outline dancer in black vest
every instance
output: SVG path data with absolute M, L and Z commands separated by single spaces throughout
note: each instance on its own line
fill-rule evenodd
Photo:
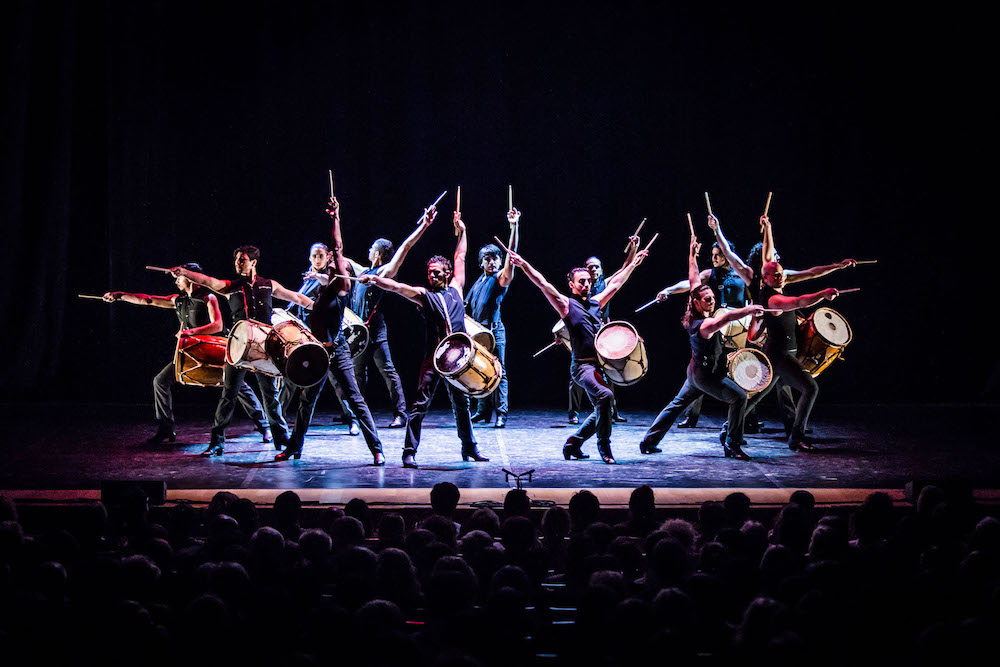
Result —
M 394 417 L 387 428 L 403 428 L 406 424 L 406 411 L 405 398 L 400 377 L 393 363 L 385 318 L 380 306 L 385 291 L 375 285 L 359 282 L 354 285 L 349 307 L 369 328 L 369 342 L 364 352 L 354 359 L 355 375 L 363 394 L 367 392 L 367 371 L 369 362 L 373 361 L 386 386 L 393 408 Z M 370 266 L 366 267 L 346 257 L 357 276 L 374 275 L 394 279 L 407 255 L 436 217 L 436 209 L 432 206 L 421 220 L 417 227 L 393 254 L 393 243 L 385 238 L 378 238 L 370 247 L 368 255 Z
M 417 395 L 410 407 L 402 459 L 404 467 L 417 468 L 416 457 L 419 446 L 422 422 L 429 408 L 440 379 L 433 362 L 434 352 L 441 340 L 452 333 L 465 331 L 463 291 L 465 280 L 465 262 L 467 251 L 467 237 L 465 224 L 456 210 L 454 217 L 454 223 L 458 236 L 453 263 L 441 256 L 433 256 L 427 263 L 427 287 L 411 286 L 382 276 L 369 274 L 360 276 L 358 282 L 398 293 L 421 307 L 426 326 L 425 353 L 419 373 Z M 489 461 L 479 451 L 472 427 L 469 409 L 469 396 L 450 384 L 446 383 L 454 414 L 464 460 Z
M 657 446 L 682 410 L 705 393 L 729 405 L 727 428 L 723 438 L 724 456 L 745 460 L 751 458 L 743 452 L 744 413 L 747 405 L 747 393 L 727 376 L 720 331 L 727 323 L 748 315 L 760 315 L 764 310 L 759 306 L 745 306 L 712 318 L 716 305 L 713 290 L 701 281 L 696 259 L 701 246 L 692 233 L 689 251 L 689 303 L 681 324 L 687 329 L 692 355 L 686 373 L 686 379 L 677 395 L 656 417 L 640 443 L 640 453 L 653 454 L 661 451 Z
M 333 266 L 339 271 L 330 277 L 329 283 L 319 290 L 312 309 L 306 318 L 310 329 L 317 338 L 329 346 L 331 358 L 330 369 L 335 385 L 343 391 L 345 400 L 357 420 L 373 458 L 374 466 L 383 466 L 385 461 L 379 436 L 371 413 L 357 385 L 351 353 L 341 329 L 344 308 L 347 304 L 350 287 L 348 276 L 349 265 L 342 253 L 343 246 L 340 221 L 339 203 L 335 197 L 330 199 L 327 211 L 332 220 Z M 294 429 L 286 449 L 275 456 L 276 462 L 301 457 L 305 437 L 324 383 L 320 382 L 308 387 L 298 387 L 290 382 L 290 391 L 299 398 Z
M 228 298 L 234 324 L 248 318 L 270 325 L 272 312 L 272 296 L 311 308 L 313 303 L 308 297 L 285 288 L 276 281 L 259 276 L 256 269 L 261 251 L 252 245 L 244 245 L 234 250 L 234 263 L 237 276 L 232 280 L 219 279 L 181 267 L 174 267 L 170 272 L 176 276 L 183 276 L 196 283 Z M 225 430 L 232 419 L 237 389 L 244 380 L 248 370 L 233 366 L 227 363 L 224 372 L 222 396 L 217 406 L 209 444 L 202 456 L 222 455 L 225 439 Z M 261 373 L 255 373 L 267 417 L 272 430 L 275 448 L 280 450 L 287 442 L 288 437 L 287 426 L 282 411 L 275 378 Z
M 500 310 L 509 285 L 513 278 L 514 270 L 508 257 L 501 266 L 502 251 L 495 244 L 488 244 L 479 250 L 479 262 L 484 272 L 470 288 L 464 303 L 471 317 L 493 333 L 495 341 L 494 353 L 503 365 L 503 375 L 497 388 L 493 393 L 479 401 L 478 409 L 472 418 L 473 423 L 490 420 L 494 411 L 496 415 L 495 428 L 504 428 L 507 420 L 509 404 L 506 362 L 506 332 Z M 506 214 L 511 230 L 507 248 L 516 251 L 519 239 L 518 223 L 521 213 L 513 208 Z
M 585 268 L 575 268 L 568 273 L 567 278 L 572 297 L 563 295 L 536 269 L 517 253 L 510 253 L 510 262 L 524 270 L 527 276 L 540 290 L 565 323 L 571 341 L 572 351 L 571 372 L 576 383 L 582 386 L 595 408 L 575 434 L 568 439 L 563 449 L 564 459 L 585 459 L 581 446 L 588 438 L 596 433 L 598 450 L 605 464 L 616 464 L 611 448 L 612 415 L 614 396 L 611 386 L 602 372 L 594 344 L 595 337 L 602 323 L 600 313 L 647 255 L 648 251 L 642 250 L 635 254 L 633 259 L 607 281 L 605 289 L 591 298 L 591 274 Z M 632 237 L 637 247 L 638 238 Z
M 206 288 L 197 286 L 185 277 L 175 277 L 175 284 L 181 293 L 173 295 L 161 296 L 115 291 L 104 294 L 103 299 L 107 302 L 122 301 L 138 305 L 145 305 L 176 310 L 180 328 L 176 336 L 213 335 L 223 332 L 222 314 L 216 297 Z M 172 404 L 172 389 L 176 382 L 175 360 L 172 359 L 153 379 L 154 408 L 156 421 L 158 425 L 157 432 L 146 441 L 150 444 L 159 444 L 165 441 L 174 442 L 176 437 Z M 242 383 L 236 397 L 267 443 L 271 441 L 271 432 L 264 419 L 264 413 L 256 396 L 246 383 Z M 202 271 L 196 262 L 182 265 L 192 271 Z

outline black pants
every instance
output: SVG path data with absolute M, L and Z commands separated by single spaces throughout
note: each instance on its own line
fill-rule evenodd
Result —
M 434 368 L 433 357 L 429 355 L 422 363 L 418 380 L 417 394 L 414 403 L 410 406 L 403 455 L 416 455 L 419 445 L 422 421 L 427 413 L 438 385 L 441 381 L 441 377 Z M 449 394 L 463 453 L 474 450 L 477 443 L 472 429 L 469 396 L 446 381 L 445 386 Z
M 509 406 L 508 391 L 508 384 L 506 364 L 506 333 L 503 324 L 499 323 L 492 331 L 495 338 L 495 345 L 493 353 L 501 362 L 502 370 L 501 380 L 493 393 L 483 399 L 479 399 L 477 412 L 481 412 L 489 418 L 494 412 L 498 415 L 507 415 Z M 486 323 L 482 325 L 489 328 L 490 324 Z
M 746 392 L 729 378 L 718 372 L 710 372 L 692 362 L 688 365 L 685 382 L 680 390 L 672 400 L 657 416 L 643 437 L 642 444 L 648 447 L 658 444 L 684 408 L 701 396 L 706 394 L 729 405 L 727 442 L 739 444 L 743 441 L 744 429 L 744 415 L 747 408 L 747 399 Z
M 245 384 L 247 370 L 235 367 L 227 363 L 224 370 L 222 394 L 217 405 L 212 431 L 212 442 L 224 441 L 226 428 L 232 420 L 241 385 Z M 254 374 L 261 392 L 264 410 L 271 428 L 276 446 L 286 444 L 288 436 L 287 426 L 278 396 L 277 382 L 276 378 L 260 373 Z
M 175 363 L 171 362 L 164 367 L 153 379 L 154 408 L 156 420 L 162 425 L 172 427 L 174 423 L 174 416 L 172 406 L 172 389 L 176 383 Z M 244 381 L 238 391 L 237 400 L 258 429 L 262 431 L 266 424 L 263 410 L 257 397 Z
M 693 423 L 696 423 L 699 419 L 701 414 L 704 396 L 700 396 L 692 402 L 688 408 L 681 416 L 686 416 L 686 418 Z M 745 416 L 745 422 L 752 424 L 757 418 L 756 411 L 748 409 Z
M 331 349 L 330 371 L 336 385 L 343 391 L 345 400 L 355 415 L 370 451 L 374 454 L 382 452 L 382 445 L 371 413 L 358 387 L 354 373 L 354 366 L 347 343 L 341 338 Z M 288 446 L 294 451 L 302 448 L 305 435 L 311 422 L 315 407 L 325 382 L 321 382 L 309 387 L 299 387 L 291 383 L 287 383 L 293 396 L 299 398 L 295 424 Z
M 355 417 L 346 401 L 343 390 L 336 382 L 332 370 L 328 370 L 324 382 L 329 384 L 334 392 L 337 401 L 342 412 L 346 424 L 354 421 Z M 283 378 L 279 398 L 284 413 L 287 414 L 293 403 L 296 398 L 301 399 L 301 388 Z
M 370 360 L 374 360 L 377 369 L 384 381 L 392 404 L 395 417 L 406 417 L 406 410 L 405 399 L 400 378 L 398 373 L 394 366 L 388 343 L 387 328 L 384 323 L 372 328 L 371 333 L 373 337 L 370 341 L 364 352 L 354 359 L 354 373 L 362 393 L 367 393 L 367 370 Z
M 795 413 L 791 431 L 791 438 L 802 438 L 818 394 L 818 385 L 813 377 L 803 369 L 802 365 L 796 358 L 793 351 L 779 351 L 764 349 L 771 362 L 773 371 L 783 384 L 798 391 L 800 395 L 795 407 Z M 768 388 L 754 396 L 749 405 L 752 409 L 758 403 L 773 389 L 778 385 L 775 381 Z
M 569 388 L 569 405 L 568 414 L 569 418 L 573 418 L 584 411 L 584 400 L 588 397 L 585 389 L 575 382 L 573 368 L 571 361 Z M 617 397 L 612 396 L 612 415 L 614 419 L 618 417 Z M 605 380 L 607 381 L 606 375 Z
M 586 393 L 595 408 L 583 422 L 578 430 L 572 437 L 582 443 L 596 433 L 598 450 L 601 454 L 611 456 L 610 440 L 613 422 L 612 418 L 614 397 L 613 391 L 596 360 L 574 360 L 571 369 L 573 379 Z

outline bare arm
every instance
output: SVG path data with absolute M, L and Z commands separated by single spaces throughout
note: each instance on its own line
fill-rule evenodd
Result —
M 403 262 L 407 255 L 426 230 L 432 223 L 436 216 L 436 209 L 433 205 L 430 209 L 426 210 L 423 218 L 417 227 L 404 241 L 390 260 L 390 261 L 378 269 L 378 275 L 391 279 L 395 277 L 401 267 Z
M 335 197 L 331 197 L 328 204 L 327 213 L 331 217 L 332 227 L 331 232 L 333 259 L 333 263 L 336 270 L 336 274 L 344 276 L 348 275 L 348 268 L 349 264 L 343 255 L 343 244 L 339 203 Z M 348 278 L 332 278 L 327 288 L 336 290 L 337 294 L 342 296 L 350 290 L 350 282 Z
M 657 299 L 660 301 L 664 301 L 670 296 L 676 294 L 685 293 L 690 291 L 690 282 L 688 279 L 684 279 L 661 290 L 657 295 Z M 709 278 L 711 271 L 712 270 L 706 269 L 701 271 L 700 276 L 701 282 L 703 282 Z
M 283 300 L 295 303 L 308 309 L 312 309 L 314 304 L 313 300 L 306 296 L 296 291 L 289 290 L 276 281 L 271 279 L 273 296 Z
M 454 221 L 455 227 L 458 232 L 458 238 L 453 259 L 453 275 L 450 285 L 458 290 L 461 295 L 463 292 L 466 276 L 465 271 L 465 264 L 468 245 L 466 227 L 461 218 L 460 212 L 456 211 L 454 215 Z
M 169 271 L 174 277 L 183 276 L 195 284 L 202 285 L 215 292 L 224 295 L 228 294 L 231 289 L 231 281 L 219 279 L 198 272 L 192 271 L 183 267 L 174 267 Z
M 421 306 L 425 305 L 426 293 L 426 289 L 418 286 L 413 286 L 374 274 L 367 274 L 359 277 L 359 282 L 366 285 L 374 284 L 379 287 L 385 290 L 394 292 Z
M 648 250 L 643 250 L 638 252 L 632 262 L 612 276 L 610 280 L 608 281 L 604 290 L 593 298 L 598 301 L 599 305 L 603 308 L 626 282 L 634 270 L 645 258 L 648 254 Z
M 764 307 L 757 305 L 749 305 L 744 307 L 723 313 L 715 317 L 710 317 L 703 320 L 699 328 L 699 333 L 702 338 L 708 339 L 730 322 L 741 318 L 748 314 L 758 316 L 764 314 Z
M 834 288 L 828 288 L 819 292 L 804 295 L 796 297 L 786 296 L 782 294 L 777 294 L 773 295 L 768 299 L 767 308 L 776 309 L 785 312 L 801 308 L 807 308 L 817 304 L 825 300 L 833 300 L 839 295 L 839 291 Z
M 522 269 L 530 281 L 538 287 L 552 307 L 555 309 L 561 319 L 567 316 L 569 309 L 569 298 L 557 291 L 555 287 L 536 269 L 531 265 L 522 257 L 515 252 L 508 253 L 509 260 L 516 266 Z
M 519 241 L 519 220 L 521 213 L 516 209 L 511 209 L 506 216 L 511 227 L 511 231 L 507 246 L 509 250 L 516 252 Z M 501 287 L 505 287 L 509 285 L 513 278 L 514 272 L 514 266 L 511 262 L 508 254 L 498 275 L 498 282 Z
M 828 265 L 817 266 L 803 271 L 785 269 L 784 272 L 787 284 L 795 283 L 810 279 L 822 277 L 840 269 L 856 266 L 856 260 L 850 259 L 846 259 L 840 262 Z
M 606 284 L 607 284 L 631 264 L 635 257 L 638 246 L 640 242 L 640 236 L 631 236 L 629 240 L 628 250 L 626 258 L 621 268 L 620 268 L 606 280 Z
M 688 273 L 689 289 L 693 291 L 699 287 L 702 283 L 702 275 L 698 268 L 697 258 L 701 248 L 701 244 L 697 240 L 696 236 L 692 233 L 689 246 L 688 269 Z
M 105 293 L 102 297 L 104 301 L 110 303 L 116 301 L 122 301 L 137 305 L 148 305 L 161 308 L 174 308 L 174 301 L 178 295 L 161 296 L 157 296 L 138 293 L 130 293 L 116 291 Z
M 720 224 L 717 218 L 713 215 L 709 215 L 708 225 L 713 230 L 720 249 L 732 269 L 747 285 L 751 284 L 753 277 L 753 270 L 739 257 L 732 251 L 731 246 L 727 239 L 724 235 Z
M 775 261 L 775 249 L 773 237 L 773 230 L 770 222 L 768 216 L 761 216 L 760 220 L 761 230 L 763 237 L 762 259 L 764 264 Z
M 209 313 L 210 322 L 205 325 L 180 331 L 180 335 L 208 335 L 222 332 L 223 326 L 222 316 L 218 300 L 214 295 L 208 294 L 206 300 Z

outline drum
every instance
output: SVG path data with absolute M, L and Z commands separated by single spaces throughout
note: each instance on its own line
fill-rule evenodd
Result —
M 615 384 L 626 386 L 636 383 L 648 371 L 648 362 L 643 339 L 629 322 L 622 321 L 614 321 L 603 325 L 596 335 L 594 344 L 602 364 L 604 372 L 609 381 Z
M 752 316 L 748 314 L 736 320 L 730 321 L 721 329 L 722 341 L 724 347 L 730 349 L 741 349 L 746 347 Z M 712 313 L 711 317 L 716 317 L 735 310 L 727 307 L 721 307 Z
M 728 355 L 728 376 L 751 396 L 767 388 L 771 382 L 773 376 L 771 364 L 767 356 L 759 350 L 752 348 L 744 348 L 733 352 Z
M 227 343 L 226 356 L 226 361 L 236 367 L 273 376 L 280 376 L 281 372 L 269 357 L 265 347 L 268 337 L 272 330 L 272 326 L 255 320 L 241 320 L 234 325 L 230 332 Z
M 798 348 L 797 357 L 804 369 L 814 377 L 818 376 L 837 359 L 841 357 L 844 349 L 852 340 L 852 331 L 846 319 L 836 311 L 822 306 L 798 324 Z
M 552 333 L 556 341 L 562 344 L 568 351 L 572 352 L 572 346 L 568 331 L 563 320 L 559 320 L 552 328 Z
M 292 318 L 274 325 L 268 335 L 265 344 L 265 351 L 283 376 L 290 382 L 301 387 L 313 386 L 323 380 L 329 367 L 330 359 L 327 350 L 303 323 L 296 318 Z
M 304 322 L 286 310 L 281 308 L 272 308 L 271 322 L 272 326 L 282 322 L 294 320 L 304 325 Z
M 467 314 L 464 319 L 466 331 L 472 338 L 490 352 L 492 352 L 495 346 L 495 338 L 491 330 L 485 327 L 479 323 Z
M 179 384 L 208 387 L 223 386 L 223 373 L 226 356 L 227 341 L 225 337 L 210 335 L 179 336 L 175 356 L 175 379 Z
M 434 352 L 434 367 L 443 378 L 464 393 L 477 398 L 484 398 L 493 392 L 500 382 L 503 372 L 502 366 L 498 358 L 492 354 L 482 345 L 474 340 L 468 333 L 456 332 L 443 339 Z
M 370 333 L 368 327 L 361 318 L 348 308 L 344 308 L 341 330 L 346 340 L 351 353 L 352 358 L 356 357 L 363 353 L 369 344 L 370 338 Z

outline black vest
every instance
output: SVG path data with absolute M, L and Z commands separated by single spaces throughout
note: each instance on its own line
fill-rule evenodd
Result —
M 251 319 L 268 324 L 271 324 L 272 304 L 272 280 L 258 276 L 252 283 L 249 278 L 244 276 L 239 276 L 231 282 L 231 290 L 227 296 L 234 323 L 247 319 Z
M 569 311 L 563 319 L 570 337 L 573 360 L 597 359 L 597 353 L 594 344 L 596 335 L 602 325 L 601 308 L 595 299 L 589 298 L 583 303 L 575 296 L 569 296 Z
M 211 322 L 207 300 L 210 290 L 199 286 L 195 286 L 190 296 L 182 291 L 174 300 L 175 311 L 182 328 L 189 329 L 204 326 Z
M 425 295 L 426 306 L 423 310 L 426 327 L 425 349 L 431 355 L 438 343 L 451 333 L 466 331 L 464 319 L 465 315 L 464 304 L 457 289 L 450 286 L 441 291 L 433 291 L 428 289 Z
M 722 354 L 723 349 L 720 330 L 708 338 L 703 338 L 700 333 L 700 328 L 706 318 L 702 317 L 698 319 L 693 319 L 687 328 L 692 355 L 692 364 L 713 374 L 718 370 L 718 361 Z

